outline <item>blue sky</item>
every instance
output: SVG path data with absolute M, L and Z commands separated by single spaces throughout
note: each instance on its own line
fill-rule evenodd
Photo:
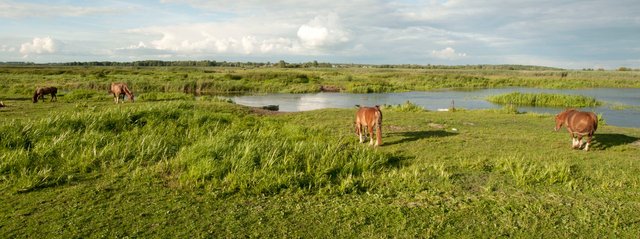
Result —
M 0 61 L 22 61 L 39 62 L 169 60 L 270 61 L 304 62 L 316 60 L 323 62 L 376 64 L 436 64 L 453 65 L 476 64 L 519 64 L 549 66 L 573 69 L 590 68 L 614 69 L 622 66 L 640 69 L 640 0 L 591 1 L 551 0 L 534 1 L 486 0 L 430 0 L 426 1 L 400 0 L 395 1 L 363 0 L 350 1 L 234 0 L 204 1 L 200 0 L 86 1 L 65 0 L 29 1 L 0 0 Z

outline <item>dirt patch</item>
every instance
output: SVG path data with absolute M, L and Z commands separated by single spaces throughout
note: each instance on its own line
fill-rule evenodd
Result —
M 261 107 L 250 107 L 251 112 L 260 115 L 273 115 L 284 114 L 288 112 L 275 111 L 264 109 Z
M 635 142 L 631 143 L 631 145 L 636 147 L 640 147 L 640 140 L 636 140 Z

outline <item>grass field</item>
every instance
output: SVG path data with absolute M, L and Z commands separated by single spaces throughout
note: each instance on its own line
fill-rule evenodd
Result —
M 600 126 L 590 152 L 571 150 L 567 131 L 553 132 L 553 115 L 507 113 L 500 110 L 437 112 L 398 109 L 384 111 L 383 146 L 376 148 L 357 143 L 353 125 L 354 109 L 329 109 L 296 113 L 271 113 L 240 106 L 212 98 L 186 99 L 174 94 L 157 94 L 147 100 L 116 105 L 108 98 L 92 97 L 69 100 L 62 96 L 59 101 L 34 104 L 25 99 L 5 100 L 6 107 L 0 109 L 0 215 L 0 235 L 7 237 L 282 237 L 539 237 L 636 237 L 640 232 L 640 164 L 640 129 Z

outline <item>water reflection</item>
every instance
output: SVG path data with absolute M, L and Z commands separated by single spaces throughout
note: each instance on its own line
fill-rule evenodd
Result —
M 564 90 L 552 89 L 520 88 L 502 88 L 498 89 L 486 89 L 470 91 L 447 90 L 423 92 L 379 93 L 368 94 L 334 93 L 284 94 L 276 94 L 229 96 L 235 103 L 252 106 L 279 105 L 281 111 L 289 112 L 315 110 L 325 108 L 352 108 L 355 104 L 366 105 L 401 104 L 407 101 L 411 102 L 433 111 L 443 108 L 449 108 L 454 103 L 456 108 L 477 109 L 499 108 L 503 105 L 492 104 L 484 99 L 488 96 L 513 92 L 534 93 L 547 93 L 572 94 L 590 96 L 604 102 L 604 106 L 583 108 L 603 115 L 608 124 L 627 127 L 640 127 L 640 89 L 616 89 L 608 88 Z M 546 113 L 554 114 L 562 110 L 561 108 L 547 107 L 518 107 L 519 111 Z M 631 106 L 631 108 L 621 109 L 620 105 Z

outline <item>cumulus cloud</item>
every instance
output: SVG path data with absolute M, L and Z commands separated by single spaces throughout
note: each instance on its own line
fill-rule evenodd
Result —
M 457 53 L 456 50 L 450 47 L 446 47 L 445 49 L 439 50 L 433 50 L 431 53 L 432 56 L 438 58 L 443 59 L 447 59 L 451 60 L 460 58 L 468 56 L 465 54 L 467 53 Z
M 39 54 L 48 53 L 52 53 L 56 52 L 56 45 L 53 39 L 49 37 L 45 37 L 41 38 L 35 37 L 31 42 L 27 42 L 22 44 L 20 49 L 20 53 L 21 53 L 25 56 L 26 56 L 33 53 Z
M 340 19 L 337 14 L 333 13 L 324 16 L 318 16 L 298 28 L 297 35 L 303 45 L 312 48 L 317 48 L 334 45 L 347 42 L 349 41 L 349 33 L 344 28 L 340 22 Z

